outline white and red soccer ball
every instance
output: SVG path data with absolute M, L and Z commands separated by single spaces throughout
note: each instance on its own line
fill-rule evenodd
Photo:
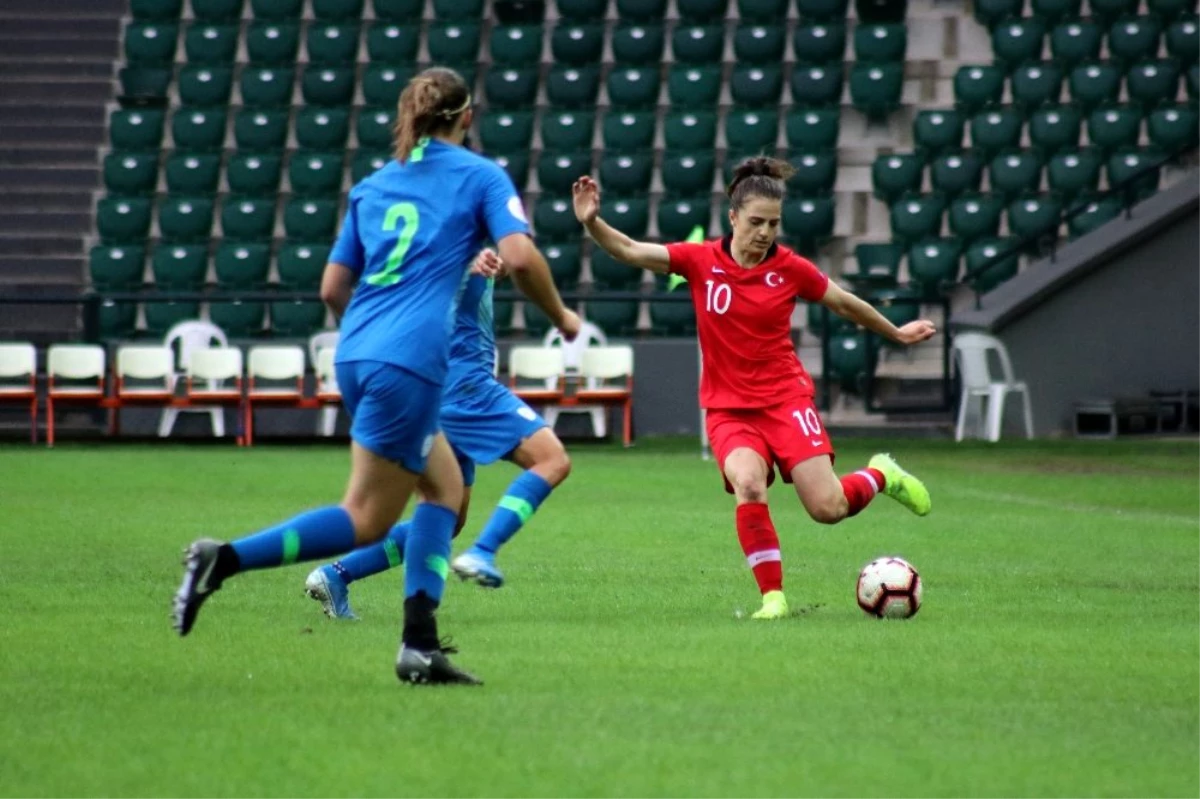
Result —
M 899 557 L 883 557 L 872 561 L 862 568 L 858 578 L 856 589 L 857 602 L 862 610 L 868 614 L 879 618 L 898 619 L 908 618 L 916 614 L 920 608 L 922 595 L 922 583 L 919 574 L 911 564 Z

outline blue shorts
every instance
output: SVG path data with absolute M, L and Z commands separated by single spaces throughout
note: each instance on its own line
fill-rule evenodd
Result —
M 355 443 L 415 474 L 422 474 L 437 431 L 442 389 L 407 370 L 384 362 L 364 360 L 336 363 L 336 372 L 343 403 L 352 420 L 350 434 Z
M 459 461 L 466 487 L 473 484 L 476 464 L 486 465 L 507 457 L 526 439 L 547 425 L 545 421 L 525 403 L 514 395 L 509 389 L 493 379 L 487 378 L 474 382 L 456 385 L 445 395 L 439 422 Z

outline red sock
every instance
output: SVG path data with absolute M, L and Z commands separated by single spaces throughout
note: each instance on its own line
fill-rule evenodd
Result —
M 867 506 L 879 491 L 883 490 L 885 486 L 885 477 L 879 470 L 868 467 L 842 477 L 841 482 L 849 507 L 847 516 L 854 516 Z
M 782 567 L 778 536 L 771 520 L 766 503 L 747 503 L 738 506 L 736 510 L 737 529 L 739 541 L 755 577 L 761 593 L 782 590 Z

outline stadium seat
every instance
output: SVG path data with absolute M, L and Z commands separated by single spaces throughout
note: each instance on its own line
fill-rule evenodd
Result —
M 1051 31 L 1050 38 L 1051 53 L 1055 61 L 1065 69 L 1071 69 L 1081 62 L 1098 59 L 1103 32 L 1099 24 L 1091 19 L 1075 19 L 1060 23 Z
M 341 189 L 343 161 L 343 153 L 339 151 L 297 150 L 292 156 L 288 165 L 288 174 L 292 192 L 298 196 L 323 196 L 336 195 Z
M 675 64 L 670 67 L 668 77 L 668 96 L 670 105 L 674 108 L 710 109 L 716 106 L 720 94 L 721 84 L 721 67 L 715 64 L 701 65 Z
M 366 38 L 367 55 L 371 61 L 396 64 L 410 64 L 416 61 L 420 44 L 421 28 L 419 24 L 400 24 L 390 21 L 378 20 L 369 27 Z
M 191 24 L 185 33 L 184 48 L 187 61 L 191 64 L 228 65 L 234 61 L 237 51 L 239 28 L 235 25 L 201 24 Z
M 283 148 L 287 138 L 288 110 L 247 108 L 238 111 L 234 125 L 234 140 L 239 150 L 275 152 Z
M 253 196 L 269 196 L 277 193 L 282 175 L 282 160 L 279 154 L 238 151 L 231 156 L 226 168 L 226 178 L 230 192 L 234 194 Z
M 244 0 L 189 0 L 193 16 L 198 20 L 215 21 L 235 21 L 243 15 Z
M 599 24 L 560 24 L 553 29 L 550 40 L 553 62 L 557 64 L 583 65 L 596 63 L 600 61 L 603 50 L 604 36 L 604 26 Z
M 99 290 L 128 290 L 138 287 L 143 281 L 146 253 L 143 245 L 124 245 L 112 246 L 99 244 L 92 247 L 89 253 L 89 276 L 93 287 Z
M 355 71 L 353 67 L 327 67 L 312 65 L 305 68 L 301 80 L 301 93 L 305 103 L 311 105 L 336 106 L 345 106 L 350 104 L 353 97 L 355 85 Z
M 181 322 L 198 319 L 200 315 L 200 303 L 192 301 L 168 301 L 164 302 L 144 302 L 144 315 L 146 326 L 146 333 L 149 337 L 161 338 L 173 327 Z
M 227 116 L 225 110 L 216 108 L 200 109 L 181 107 L 174 114 L 171 125 L 174 144 L 177 149 L 201 151 L 219 150 L 223 146 Z
M 110 299 L 105 299 L 101 301 L 99 312 L 99 333 L 103 339 L 115 339 L 132 337 L 136 328 L 138 304 L 133 302 L 116 302 Z
M 653 172 L 654 161 L 653 152 L 631 153 L 606 153 L 601 155 L 599 166 L 599 182 L 610 194 L 623 195 L 641 195 L 648 191 Z
M 602 123 L 602 138 L 605 149 L 623 152 L 645 150 L 653 148 L 656 122 L 655 111 L 638 111 L 613 109 L 606 113 Z
M 385 107 L 394 109 L 397 105 L 400 94 L 416 71 L 415 67 L 382 63 L 371 63 L 363 71 L 362 91 L 364 99 L 368 105 Z
M 164 67 L 132 66 L 124 66 L 119 69 L 118 74 L 121 92 L 117 99 L 123 104 L 130 103 L 165 105 L 172 76 L 172 70 Z
M 1137 145 L 1142 119 L 1141 109 L 1135 105 L 1113 105 L 1094 110 L 1087 118 L 1088 142 L 1105 152 L 1109 152 Z
M 687 64 L 708 65 L 721 62 L 724 49 L 724 29 L 719 25 L 687 25 L 681 24 L 672 32 L 672 54 L 676 63 Z
M 808 152 L 791 151 L 787 160 L 795 170 L 795 174 L 787 182 L 789 190 L 805 197 L 823 196 L 832 191 L 837 173 L 837 160 L 836 153 L 828 151 Z
M 1024 194 L 1038 191 L 1040 185 L 1043 162 L 1037 150 L 1016 150 L 998 155 L 992 160 L 989 170 L 989 184 L 992 192 L 1000 194 L 1009 202 Z
M 998 232 L 1001 215 L 1005 206 L 1005 201 L 1000 194 L 962 194 L 950 204 L 947 216 L 951 233 L 955 236 L 967 243 L 986 236 L 995 236 Z
M 656 66 L 661 63 L 664 50 L 664 32 L 661 24 L 644 24 L 636 22 L 629 24 L 621 22 L 613 32 L 611 44 L 614 59 L 618 64 Z
M 543 191 L 564 195 L 569 194 L 573 184 L 580 176 L 591 173 L 592 155 L 590 149 L 563 151 L 542 151 L 538 162 L 537 171 L 539 184 Z
M 853 105 L 870 119 L 881 120 L 899 107 L 903 83 L 904 64 L 898 63 L 854 64 L 850 76 L 850 92 Z
M 920 191 L 925 162 L 919 153 L 894 153 L 877 156 L 872 165 L 872 182 L 874 196 L 884 202 L 893 203 L 903 195 Z
M 1015 276 L 1019 267 L 1019 253 L 1012 248 L 1016 243 L 1016 239 L 991 236 L 986 239 L 972 243 L 965 251 L 966 268 L 968 272 L 986 267 L 984 271 L 968 281 L 979 293 L 986 293 Z
M 1139 150 L 1129 150 L 1112 154 L 1106 162 L 1106 170 L 1110 189 L 1128 183 L 1123 191 L 1126 197 L 1136 201 L 1142 200 L 1157 192 L 1161 174 L 1157 164 L 1161 163 L 1161 154 L 1155 150 L 1147 148 Z M 1141 177 L 1133 177 L 1141 173 Z
M 492 66 L 485 74 L 484 82 L 486 99 L 491 107 L 505 109 L 526 109 L 534 103 L 538 90 L 538 71 L 536 67 L 516 68 L 500 66 Z
M 1140 0 L 1089 0 L 1088 5 L 1091 16 L 1103 22 L 1110 22 L 1123 15 L 1136 13 Z
M 1017 199 L 1008 206 L 1007 213 L 1008 226 L 1011 234 L 1020 238 L 1031 236 L 1039 240 L 1047 238 L 1057 239 L 1058 224 L 1062 209 L 1062 200 L 1052 194 L 1045 194 Z M 1027 250 L 1032 254 L 1038 254 L 1042 248 L 1036 240 Z M 1048 166 L 1048 175 L 1052 165 Z
M 246 35 L 246 50 L 250 62 L 259 66 L 280 65 L 291 65 L 296 61 L 299 44 L 299 26 L 295 23 L 266 20 L 256 20 L 249 25 Z
M 786 45 L 786 30 L 784 26 L 776 24 L 767 25 L 750 22 L 741 22 L 736 29 L 733 38 L 734 60 L 736 64 L 750 65 L 755 64 L 777 64 L 783 61 L 784 50 Z
M 534 208 L 533 223 L 538 236 L 554 240 L 578 240 L 582 228 L 575 217 L 571 200 L 565 197 L 556 197 L 543 194 L 538 197 Z
M 1042 19 L 1034 17 L 1025 18 L 1013 18 L 1003 21 L 992 30 L 992 38 L 993 52 L 997 61 L 1005 64 L 1010 69 L 1022 63 L 1041 60 L 1047 24 Z
M 1082 211 L 1070 217 L 1067 221 L 1070 238 L 1075 239 L 1088 233 L 1120 215 L 1122 208 L 1121 199 L 1114 195 L 1102 197 L 1095 197 L 1082 202 L 1077 201 L 1077 207 L 1083 207 Z
M 239 82 L 242 100 L 245 106 L 262 107 L 278 107 L 290 105 L 293 92 L 294 71 L 290 68 L 274 67 L 259 67 L 251 65 L 242 70 Z
M 274 230 L 275 197 L 256 197 L 231 195 L 224 200 L 221 211 L 221 228 L 225 239 L 237 241 L 250 241 L 270 239 Z
M 300 19 L 303 0 L 250 0 L 251 8 L 255 19 L 290 20 Z
M 665 15 L 667 4 L 666 0 L 616 0 L 616 6 L 617 16 L 621 19 L 645 22 L 662 20 Z
M 1147 112 L 1162 102 L 1174 102 L 1178 91 L 1180 73 L 1177 64 L 1171 58 L 1141 62 L 1131 68 L 1126 76 L 1126 87 L 1130 102 L 1139 102 Z
M 337 200 L 317 198 L 292 198 L 285 203 L 283 213 L 283 223 L 285 234 L 288 240 L 327 243 L 332 239 L 339 220 Z
M 533 134 L 533 111 L 500 111 L 482 115 L 479 124 L 479 136 L 484 152 L 491 153 L 506 153 L 529 148 Z M 392 140 L 391 125 L 391 112 L 386 112 L 390 115 L 385 127 L 383 121 L 371 123 L 372 129 L 386 127 L 386 137 L 380 141 L 383 131 L 369 134 L 373 142 L 370 146 L 379 147 L 388 146 Z M 359 117 L 359 142 L 363 145 L 363 121 L 365 113 Z M 385 113 L 384 107 L 380 107 L 374 114 Z
M 1185 105 L 1161 106 L 1150 113 L 1145 121 L 1148 137 L 1151 143 L 1167 153 L 1173 153 L 1185 147 L 1195 147 L 1197 143 L 1197 130 L 1200 125 L 1196 109 Z
M 272 301 L 270 305 L 270 326 L 273 333 L 278 336 L 307 338 L 324 327 L 327 310 L 324 304 L 316 301 Z
M 1147 5 L 1149 12 L 1166 21 L 1172 21 L 1185 14 L 1195 14 L 1196 4 L 1190 0 L 1147 0 Z
M 972 146 L 982 152 L 986 158 L 990 158 L 1000 151 L 1018 146 L 1023 125 L 1023 118 L 1020 112 L 1013 106 L 991 108 L 980 113 L 971 119 L 970 124 Z
M 663 157 L 661 169 L 661 176 L 664 188 L 667 193 L 674 196 L 699 196 L 711 191 L 715 169 L 715 158 L 713 152 L 697 151 L 674 151 L 668 150 Z
M 104 197 L 97 202 L 97 229 L 103 244 L 109 245 L 126 244 L 143 244 L 150 226 L 152 204 L 150 198 L 118 197 Z
M 739 19 L 770 23 L 778 22 L 786 18 L 788 5 L 790 0 L 737 0 Z
M 156 287 L 166 290 L 190 291 L 199 289 L 203 285 L 207 271 L 207 245 L 200 244 L 192 245 L 177 244 L 158 246 L 152 258 L 151 267 Z
M 210 303 L 208 309 L 210 321 L 222 329 L 228 336 L 238 338 L 248 338 L 261 334 L 265 320 L 265 305 L 261 302 L 254 302 L 238 300 L 214 302 Z
M 890 217 L 893 240 L 902 245 L 908 246 L 928 238 L 939 236 L 942 224 L 942 218 L 945 208 L 945 199 L 937 194 L 915 194 L 902 198 L 891 206 Z
M 977 0 L 974 4 L 974 16 L 979 23 L 990 29 L 1002 20 L 1011 17 L 1020 17 L 1024 9 L 1025 0 Z
M 840 112 L 833 109 L 816 109 L 793 108 L 788 111 L 784 124 L 788 148 L 811 151 L 833 149 L 837 147 L 840 125 Z
M 124 32 L 124 51 L 127 64 L 142 66 L 168 66 L 174 61 L 177 47 L 178 29 L 177 24 L 156 22 L 138 23 L 128 24 Z
M 726 16 L 729 0 L 676 0 L 676 7 L 680 17 L 684 20 L 698 22 L 720 21 Z
M 855 29 L 853 38 L 856 60 L 860 63 L 886 63 L 903 61 L 907 50 L 907 28 L 902 24 L 860 24 Z
M 1186 84 L 1187 94 L 1194 108 L 1200 100 L 1200 64 L 1192 64 L 1188 69 L 1186 75 Z
M 348 108 L 303 107 L 296 112 L 295 135 L 298 145 L 303 148 L 331 150 L 344 148 L 349 132 L 349 123 Z
M 113 152 L 105 156 L 103 164 L 103 184 L 110 196 L 132 196 L 153 194 L 157 186 L 158 172 L 158 154 L 154 152 Z
M 478 20 L 483 18 L 484 0 L 433 0 L 434 16 L 438 19 L 469 19 Z
M 961 246 L 957 239 L 949 238 L 928 239 L 913 245 L 908 252 L 908 270 L 910 279 L 918 285 L 925 296 L 935 296 L 949 289 L 956 281 L 960 267 L 961 257 Z
M 553 327 L 548 316 L 532 302 L 526 301 L 524 305 L 524 331 L 526 335 L 540 339 L 544 337 Z
M 516 151 L 511 153 L 501 154 L 494 159 L 507 173 L 519 192 L 524 190 L 528 179 L 530 160 L 529 151 Z
M 937 157 L 929 163 L 931 184 L 934 192 L 939 192 L 947 198 L 952 198 L 966 191 L 978 191 L 981 181 L 984 163 L 982 158 L 975 151 L 964 151 L 959 153 L 948 153 Z
M 814 257 L 822 245 L 832 236 L 835 219 L 835 209 L 833 197 L 805 197 L 788 199 L 782 206 L 781 221 L 783 235 L 795 250 L 807 256 Z
M 504 300 L 493 300 L 493 324 L 496 335 L 509 335 L 513 330 L 514 304 L 512 301 Z
M 216 154 L 176 152 L 166 159 L 164 171 L 168 192 L 184 196 L 211 195 L 216 193 L 220 172 L 220 156 Z
M 600 247 L 593 247 L 591 255 L 591 271 L 593 283 L 596 287 L 601 289 L 631 291 L 638 288 L 642 280 L 642 270 L 635 268 L 615 259 Z
M 379 169 L 385 166 L 391 159 L 391 151 L 384 149 L 373 150 L 359 149 L 351 161 L 351 184 L 356 184 Z M 516 183 L 517 190 L 522 190 L 524 183 Z
M 652 330 L 655 334 L 670 336 L 684 336 L 693 335 L 696 330 L 696 318 L 694 306 L 682 289 L 678 290 L 679 298 L 672 300 L 664 299 L 665 290 L 661 289 L 651 300 L 649 306 L 650 322 Z
M 690 197 L 681 197 L 674 199 L 665 198 L 659 202 L 656 218 L 658 231 L 661 238 L 668 241 L 683 241 L 691 234 L 692 230 L 698 226 L 707 232 L 710 215 L 710 195 L 698 195 Z
M 1102 103 L 1116 101 L 1122 75 L 1115 65 L 1105 62 L 1095 62 L 1077 65 L 1068 76 L 1068 84 L 1072 101 L 1080 106 L 1085 112 Z
M 609 336 L 629 335 L 636 332 L 639 308 L 637 301 L 627 300 L 603 300 L 603 294 L 590 296 L 585 316 L 588 321 L 594 324 Z
M 649 212 L 648 201 L 644 198 L 622 197 L 614 197 L 610 196 L 602 200 L 601 207 L 601 216 L 618 230 L 635 239 L 640 239 L 646 236 L 649 225 Z
M 441 64 L 454 64 L 476 61 L 479 55 L 481 34 L 479 22 L 463 21 L 446 22 L 440 21 L 431 23 L 426 33 L 426 43 L 431 61 Z
M 546 245 L 543 249 L 543 253 L 550 268 L 551 274 L 557 287 L 561 289 L 572 290 L 576 288 L 580 280 L 581 268 L 580 245 L 576 242 L 553 242 Z
M 1002 96 L 1006 74 L 1002 67 L 991 65 L 968 65 L 960 67 L 956 72 L 953 82 L 956 105 L 964 114 L 974 115 L 990 104 L 999 103 Z
M 366 107 L 359 113 L 356 123 L 356 138 L 360 148 L 375 149 L 384 149 L 390 147 L 393 142 L 393 130 L 395 119 L 395 110 L 386 106 L 378 107 Z M 504 114 L 496 114 L 497 118 L 504 117 Z M 482 132 L 484 123 L 480 122 Z
M 1169 25 L 1166 31 L 1166 45 L 1168 54 L 1175 59 L 1182 65 L 1194 65 L 1200 57 L 1200 21 L 1195 15 L 1176 20 Z
M 735 64 L 730 77 L 729 88 L 734 104 L 746 106 L 755 106 L 778 105 L 782 90 L 782 70 L 779 65 L 760 64 L 751 66 Z
M 668 149 L 685 150 L 702 150 L 714 148 L 715 144 L 717 117 L 714 110 L 698 110 L 691 111 L 669 111 L 664 121 L 664 141 Z
M 856 272 L 846 276 L 861 289 L 870 287 L 883 288 L 895 286 L 900 263 L 904 253 L 904 247 L 897 243 L 867 243 L 858 244 L 855 249 Z M 836 319 L 830 327 L 835 330 L 846 322 Z M 824 324 L 817 324 L 813 329 L 824 328 Z M 810 310 L 809 321 L 814 321 Z
M 802 20 L 793 33 L 793 52 L 797 63 L 807 65 L 835 64 L 843 60 L 846 46 L 847 31 L 844 23 L 809 23 Z
M 305 37 L 307 54 L 309 63 L 336 65 L 354 64 L 357 54 L 359 29 L 357 25 L 342 25 L 330 23 L 314 23 L 308 26 Z
M 496 63 L 523 65 L 534 65 L 540 62 L 542 47 L 542 27 L 538 25 L 498 25 L 493 27 L 489 37 L 489 50 L 492 61 Z M 414 42 L 419 38 L 420 28 L 414 26 L 415 33 Z
M 158 21 L 166 21 L 179 20 L 184 0 L 131 0 L 130 7 L 130 13 L 134 20 L 139 21 L 153 20 Z
M 1011 77 L 1011 87 L 1014 104 L 1021 108 L 1026 115 L 1039 106 L 1058 103 L 1061 92 L 1063 74 L 1061 68 L 1053 62 L 1033 62 L 1017 66 Z
M 660 92 L 659 66 L 647 67 L 617 65 L 609 73 L 606 81 L 607 91 L 611 105 L 616 108 L 651 108 L 655 106 Z
M 545 89 L 547 98 L 551 105 L 566 107 L 595 107 L 599 89 L 599 69 L 596 65 L 577 66 L 565 66 L 556 64 L 551 67 L 546 79 Z
M 1131 64 L 1157 56 L 1162 29 L 1159 19 L 1155 16 L 1128 16 L 1117 20 L 1109 29 L 1107 41 L 1110 58 L 1126 64 Z
M 1046 168 L 1047 181 L 1050 190 L 1059 194 L 1064 201 L 1068 203 L 1080 194 L 1091 193 L 1097 189 L 1102 162 L 1101 156 L 1095 149 L 1086 148 L 1073 151 L 1062 151 L 1047 161 Z
M 312 0 L 312 10 L 314 17 L 318 20 L 343 21 L 351 21 L 360 19 L 363 12 L 364 0 Z
M 109 128 L 111 146 L 116 150 L 136 151 L 157 150 L 161 145 L 165 124 L 165 111 L 157 109 L 117 109 L 111 114 Z
M 218 286 L 224 288 L 239 289 L 256 288 L 266 284 L 270 261 L 270 245 L 263 243 L 254 243 L 223 241 L 217 249 L 213 260 L 214 270 Z
M 725 137 L 727 142 L 735 142 L 739 148 L 760 149 L 774 149 L 777 140 L 779 119 L 777 111 L 770 109 L 743 109 L 735 107 L 729 111 L 725 118 Z
M 1081 0 L 1031 0 L 1032 15 L 1045 21 L 1052 25 L 1057 23 L 1067 18 L 1078 18 L 1081 10 Z
M 956 151 L 962 148 L 964 124 L 962 116 L 955 110 L 949 109 L 918 110 L 913 122 L 913 137 L 916 148 L 928 158 L 947 151 Z
M 808 332 L 819 337 L 826 334 L 853 329 L 853 324 L 839 316 L 828 311 L 820 303 L 806 303 L 805 315 L 806 319 L 805 325 Z M 893 245 L 883 245 L 867 244 L 859 246 L 870 247 L 890 247 Z M 894 285 L 894 274 L 889 285 Z M 856 278 L 860 276 L 856 273 L 850 277 Z M 828 319 L 828 326 L 826 322 L 826 315 Z
M 728 148 L 726 152 L 721 173 L 721 184 L 719 188 L 724 191 L 732 179 L 735 170 L 739 164 L 749 158 L 760 157 L 765 154 L 760 150 L 754 149 Z M 823 161 L 819 163 L 814 162 L 806 171 L 805 177 L 811 180 L 816 176 L 823 178 L 828 161 Z
M 1060 150 L 1077 146 L 1080 137 L 1081 123 L 1081 116 L 1078 108 L 1069 104 L 1045 106 L 1033 112 L 1028 119 L 1028 131 L 1032 145 L 1038 148 L 1046 155 L 1051 155 Z
M 179 197 L 168 195 L 159 202 L 157 209 L 159 231 L 164 241 L 185 243 L 205 240 L 209 237 L 213 222 L 214 204 L 212 198 L 192 197 Z
M 318 289 L 330 252 L 331 247 L 299 242 L 290 242 L 281 246 L 276 262 L 280 285 L 300 290 Z
M 816 21 L 823 21 L 844 20 L 849 0 L 797 0 L 797 11 L 802 19 L 810 19 Z

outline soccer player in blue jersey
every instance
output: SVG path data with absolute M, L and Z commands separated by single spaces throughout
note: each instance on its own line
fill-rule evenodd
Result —
M 563 306 L 543 257 L 533 245 L 521 203 L 512 182 L 500 167 L 460 146 L 473 118 L 469 88 L 454 70 L 431 67 L 412 79 L 399 99 L 395 160 L 352 189 L 343 226 L 322 280 L 321 296 L 342 323 L 335 368 L 344 403 L 352 418 L 351 473 L 342 502 L 313 510 L 228 544 L 204 537 L 186 549 L 184 578 L 172 605 L 173 624 L 181 636 L 189 634 L 202 603 L 236 573 L 332 557 L 381 540 L 402 514 L 414 489 L 422 495 L 406 539 L 404 624 L 395 673 L 405 682 L 479 684 L 477 678 L 453 666 L 440 642 L 435 616 L 449 569 L 450 544 L 463 496 L 463 479 L 452 450 L 438 427 L 456 300 L 472 258 L 488 237 L 494 241 L 518 288 L 544 309 L 569 338 L 578 333 L 579 319 Z
M 458 529 L 465 523 L 476 466 L 507 458 L 525 470 L 510 484 L 474 545 L 454 560 L 450 567 L 461 577 L 491 588 L 502 586 L 504 578 L 495 563 L 495 555 L 569 474 L 571 464 L 562 443 L 537 413 L 493 377 L 495 350 L 492 303 L 492 279 L 474 274 L 467 281 L 459 304 L 451 344 L 449 372 L 439 422 L 464 474 L 464 502 L 459 514 Z M 359 549 L 331 565 L 319 567 L 306 578 L 306 595 L 320 602 L 325 613 L 332 618 L 356 618 L 348 603 L 348 584 L 401 564 L 412 522 L 397 523 L 382 543 Z M 499 260 L 493 252 L 485 250 L 479 261 Z

